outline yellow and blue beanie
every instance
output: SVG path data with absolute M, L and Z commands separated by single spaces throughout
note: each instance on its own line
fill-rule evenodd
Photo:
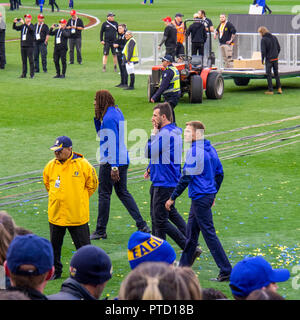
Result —
M 176 260 L 176 255 L 175 251 L 172 247 L 167 241 L 154 236 L 148 233 L 146 233 L 139 231 L 135 231 L 131 236 L 128 242 L 128 258 L 131 269 L 133 269 L 141 263 L 146 262 L 165 262 L 171 264 Z

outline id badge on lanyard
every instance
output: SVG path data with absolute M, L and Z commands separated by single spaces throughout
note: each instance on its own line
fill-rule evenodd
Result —
M 61 44 L 61 33 L 62 33 L 60 29 L 57 34 L 56 40 L 56 44 Z
M 39 29 L 39 25 L 37 25 L 36 32 L 36 40 L 40 40 L 41 38 L 40 34 L 42 26 L 42 24 Z
M 75 28 L 77 24 L 77 20 L 76 18 L 74 25 L 73 24 L 73 20 L 71 20 L 71 26 L 75 26 Z M 75 34 L 76 33 L 76 29 L 72 28 L 71 31 L 72 34 Z
M 28 28 L 27 26 L 23 28 L 22 37 L 22 41 L 26 41 Z M 26 28 L 26 32 L 25 30 Z

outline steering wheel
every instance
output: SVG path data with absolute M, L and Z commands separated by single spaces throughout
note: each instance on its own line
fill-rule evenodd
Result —
M 181 59 L 185 62 L 191 63 L 190 62 L 192 61 L 192 57 L 188 55 L 184 54 L 180 54 L 179 57 Z

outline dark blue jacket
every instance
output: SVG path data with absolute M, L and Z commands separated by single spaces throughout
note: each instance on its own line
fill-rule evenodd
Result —
M 182 129 L 177 127 L 173 122 L 161 128 L 158 134 L 150 138 L 146 146 L 146 156 L 151 160 L 148 167 L 150 170 L 150 178 L 154 186 L 167 187 L 174 187 L 176 186 L 181 174 L 181 165 L 182 143 Z
M 188 185 L 188 193 L 190 198 L 194 200 L 198 199 L 207 194 L 216 194 L 220 187 L 224 177 L 223 168 L 216 151 L 214 147 L 211 145 L 209 140 L 197 140 L 192 143 L 191 147 L 188 151 L 186 157 L 186 161 L 183 168 L 183 174 L 171 197 L 174 201 L 185 189 Z
M 64 281 L 61 287 L 61 291 L 56 294 L 51 295 L 47 296 L 48 300 L 98 300 L 92 296 L 87 289 L 80 285 L 80 283 L 75 280 L 71 278 L 69 278 L 65 281 Z
M 125 126 L 124 117 L 121 110 L 116 106 L 112 106 L 107 108 L 107 110 L 103 118 L 102 123 L 98 120 L 94 118 L 95 127 L 99 138 L 100 138 L 100 163 L 104 164 L 108 162 L 111 166 L 120 166 L 129 164 L 129 158 L 127 149 L 125 143 L 124 130 Z

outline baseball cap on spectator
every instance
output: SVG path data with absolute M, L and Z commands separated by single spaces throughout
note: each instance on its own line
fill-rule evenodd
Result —
M 115 16 L 115 14 L 111 12 L 110 11 L 107 15 L 107 17 L 111 16 Z
M 269 262 L 267 262 L 263 257 L 259 256 L 258 257 L 246 258 L 235 265 L 232 270 L 230 278 L 230 283 L 229 285 L 233 294 L 238 297 L 246 297 L 253 291 L 267 286 L 272 283 L 281 282 L 287 281 L 290 276 L 289 270 L 285 269 L 273 269 Z
M 166 17 L 162 19 L 164 22 L 171 22 L 172 20 L 173 19 L 169 16 Z
M 163 61 L 173 62 L 171 61 L 173 61 L 173 57 L 170 55 L 166 55 L 160 59 Z
M 27 18 L 32 19 L 32 16 L 30 14 L 26 14 L 25 13 L 24 18 Z
M 71 17 L 72 16 L 76 15 L 76 11 L 75 10 L 71 10 L 70 13 Z
M 38 236 L 34 234 L 27 234 L 29 235 L 16 236 L 11 243 L 8 249 L 6 258 L 7 266 L 11 273 L 18 275 L 23 275 L 27 276 L 32 275 L 40 275 L 45 273 L 52 269 L 54 261 L 53 251 L 51 243 L 46 239 Z M 27 271 L 20 268 L 23 265 L 32 265 L 35 267 Z
M 180 13 L 176 13 L 175 17 L 180 16 L 178 17 L 183 17 L 184 15 Z
M 55 151 L 59 151 L 63 149 L 64 148 L 72 147 L 72 142 L 70 138 L 66 136 L 61 136 L 57 138 L 53 146 L 49 148 L 51 149 L 49 150 Z M 61 23 L 63 23 L 62 21 Z
M 44 15 L 43 14 L 39 14 L 37 18 L 40 19 L 44 19 Z
M 70 264 L 70 277 L 74 279 L 80 283 L 85 284 L 96 285 L 101 284 L 109 280 L 112 276 L 112 266 L 111 261 L 109 257 L 104 250 L 96 246 L 92 245 L 86 245 L 80 248 L 79 248 L 72 258 Z
M 67 22 L 65 19 L 61 19 L 59 22 L 59 23 L 64 24 L 68 23 Z
M 139 231 L 135 231 L 131 236 L 128 242 L 128 258 L 131 269 L 133 269 L 141 263 L 146 262 L 163 262 L 171 264 L 176 260 L 176 255 L 175 251 L 169 243 L 165 240 L 156 237 L 148 233 L 146 233 Z

